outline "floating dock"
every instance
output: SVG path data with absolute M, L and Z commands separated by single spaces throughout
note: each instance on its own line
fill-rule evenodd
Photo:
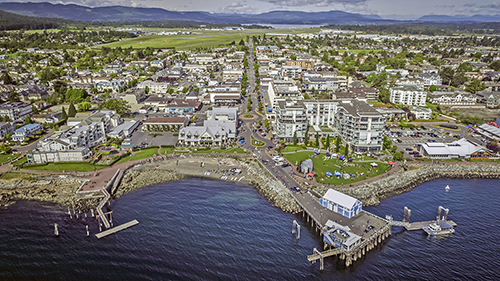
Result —
M 123 224 L 109 229 L 102 232 L 96 234 L 96 237 L 99 239 L 106 236 L 113 234 L 117 232 L 133 226 L 138 224 L 139 222 L 136 220 L 134 220 Z
M 425 221 L 423 222 L 418 222 L 410 223 L 410 225 L 408 226 L 404 226 L 406 230 L 411 231 L 418 230 L 422 230 L 422 227 L 427 226 L 436 221 Z M 445 221 L 454 227 L 458 226 L 457 225 L 454 221 L 450 220 Z

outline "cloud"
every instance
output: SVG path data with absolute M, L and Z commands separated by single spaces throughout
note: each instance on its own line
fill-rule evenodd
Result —
M 283 7 L 292 6 L 305 6 L 314 5 L 318 7 L 325 7 L 337 4 L 348 5 L 354 5 L 356 6 L 361 4 L 365 4 L 368 0 L 261 0 L 259 1 L 270 3 L 279 6 Z
M 228 6 L 221 8 L 218 10 L 222 13 L 251 13 L 255 12 L 255 9 L 252 8 L 247 4 L 243 2 L 233 2 Z
M 483 9 L 492 9 L 499 10 L 500 8 L 500 2 L 493 2 L 495 3 L 484 5 L 483 5 L 476 6 Z

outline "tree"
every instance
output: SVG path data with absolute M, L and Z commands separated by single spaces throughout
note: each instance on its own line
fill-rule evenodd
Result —
M 479 79 L 475 78 L 470 81 L 468 85 L 466 85 L 465 89 L 466 91 L 471 93 L 474 94 L 477 92 L 484 90 L 486 88 L 484 84 Z
M 346 144 L 345 147 L 344 155 L 347 156 L 349 155 L 349 144 Z
M 239 43 L 240 46 L 244 46 L 245 44 L 244 40 L 242 38 Z
M 296 145 L 297 143 L 297 133 L 298 132 L 294 131 L 293 138 L 293 144 Z
M 12 148 L 8 146 L 4 143 L 3 142 L 1 146 L 0 144 L 0 151 L 3 155 L 4 154 L 10 153 L 11 149 Z
M 3 84 L 6 85 L 13 84 L 13 82 L 8 72 L 6 72 L 2 77 Z
M 500 147 L 497 142 L 493 141 L 492 141 L 488 143 L 487 143 L 486 147 L 496 153 L 498 153 L 500 151 Z
M 394 154 L 394 159 L 397 161 L 402 161 L 403 159 L 403 152 L 399 151 L 395 153 Z
M 311 99 L 311 97 L 307 94 L 309 93 L 304 93 L 304 99 L 307 100 Z
M 119 99 L 110 99 L 103 103 L 99 104 L 100 109 L 105 108 L 116 111 L 119 115 L 122 115 L 126 113 L 130 110 L 130 106 L 127 101 Z
M 440 77 L 442 78 L 442 82 L 445 84 L 450 85 L 452 80 L 454 76 L 454 70 L 450 67 L 446 67 L 439 71 L 439 72 Z
M 339 153 L 340 150 L 341 140 L 340 136 L 337 136 L 336 141 L 336 145 L 335 152 L 338 153 Z
M 431 92 L 433 92 L 437 90 L 437 87 L 434 85 L 430 85 L 429 90 Z
M 32 122 L 32 121 L 30 117 L 31 116 L 26 116 L 25 121 L 25 125 L 33 123 Z
M 326 139 L 326 143 L 325 148 L 328 149 L 330 148 L 330 135 L 328 134 Z
M 185 86 L 182 90 L 182 93 L 187 93 L 188 91 L 188 90 Z
M 304 139 L 304 143 L 307 147 L 309 138 L 308 134 L 308 131 L 307 128 L 305 134 Z
M 319 148 L 319 133 L 316 133 L 316 135 L 315 146 Z
M 173 94 L 174 93 L 174 89 L 172 88 L 171 87 L 168 91 L 169 94 Z
M 68 117 L 75 117 L 77 112 L 75 107 L 73 103 L 70 103 L 68 110 Z
M 8 100 L 11 102 L 19 102 L 20 100 L 20 99 L 19 95 L 15 89 L 12 89 L 10 93 L 9 92 Z
M 145 94 L 148 95 L 150 90 L 148 86 L 146 86 L 145 89 Z
M 62 107 L 61 121 L 62 120 L 67 120 L 68 118 L 68 116 L 64 107 Z
M 77 104 L 77 110 L 80 112 L 88 111 L 92 106 L 93 105 L 89 102 L 85 101 L 84 102 Z
M 499 71 L 500 69 L 500 61 L 498 60 L 496 61 L 494 61 L 488 66 L 492 69 L 496 71 Z
M 266 130 L 269 130 L 270 128 L 269 120 L 267 119 L 264 120 L 264 125 L 266 128 Z
M 33 104 L 32 103 L 32 108 L 33 114 L 38 114 L 39 112 L 38 108 Z
M 68 89 L 66 92 L 65 96 L 65 100 L 70 103 L 79 103 L 86 99 L 88 95 L 87 91 L 84 89 Z

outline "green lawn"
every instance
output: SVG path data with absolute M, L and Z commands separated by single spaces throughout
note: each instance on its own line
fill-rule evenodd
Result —
M 286 147 L 281 150 L 281 152 L 293 152 L 297 150 L 304 150 L 306 149 L 299 145 L 287 145 Z
M 223 149 L 219 149 L 201 150 L 193 151 L 193 153 L 213 153 L 211 152 L 220 153 L 248 153 L 243 149 L 238 147 L 234 147 L 234 148 Z
M 32 177 L 32 174 L 23 173 L 15 172 L 8 172 L 0 175 L 0 180 L 5 180 L 18 179 L 22 179 L 32 181 L 36 180 L 36 178 Z
M 17 165 L 18 166 L 23 164 L 26 163 L 27 159 L 25 155 L 24 157 L 23 157 L 20 159 L 14 162 L 13 163 L 14 167 L 15 166 Z
M 0 164 L 6 163 L 7 162 L 19 156 L 19 154 L 0 154 Z
M 376 161 L 373 161 L 379 165 L 369 171 L 371 167 L 369 162 L 355 162 L 344 164 L 344 167 L 339 167 L 345 162 L 338 159 L 332 159 L 324 161 L 323 158 L 325 154 L 320 154 L 315 158 L 308 157 L 314 153 L 310 152 L 298 152 L 293 154 L 284 154 L 283 156 L 294 165 L 306 159 L 313 159 L 314 172 L 319 176 L 316 179 L 318 183 L 324 184 L 337 185 L 345 184 L 345 185 L 365 179 L 365 177 L 373 177 L 382 174 L 391 169 L 388 164 Z M 334 173 L 334 171 L 353 173 L 364 173 L 364 176 L 354 177 L 347 179 L 333 177 L 326 177 L 326 172 Z M 322 175 L 324 176 L 324 180 L 322 182 Z
M 116 164 L 124 163 L 129 161 L 143 159 L 148 158 L 158 153 L 158 148 L 146 148 L 139 151 L 132 151 L 130 156 L 127 156 L 123 158 L 116 162 Z
M 24 166 L 23 169 L 33 170 L 50 171 L 68 171 L 87 172 L 97 170 L 99 170 L 107 167 L 108 166 L 99 165 L 95 165 L 88 163 L 70 163 L 64 162 L 66 163 L 51 163 L 47 165 L 30 167 L 31 166 Z

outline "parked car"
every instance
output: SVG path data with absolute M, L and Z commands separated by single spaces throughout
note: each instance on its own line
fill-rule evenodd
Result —
M 291 165 L 287 163 L 283 163 L 285 164 L 281 165 L 282 169 L 283 168 L 290 166 Z
M 409 147 L 405 148 L 406 151 L 413 151 L 413 148 Z

